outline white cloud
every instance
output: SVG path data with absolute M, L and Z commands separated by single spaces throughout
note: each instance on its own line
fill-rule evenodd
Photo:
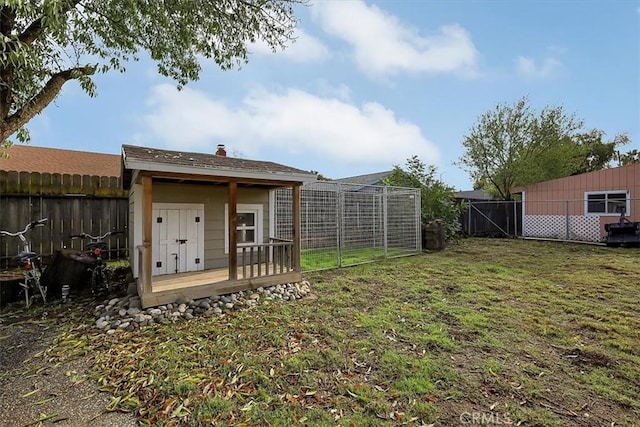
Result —
M 448 25 L 440 27 L 437 33 L 425 36 L 397 18 L 374 5 L 368 6 L 361 0 L 355 1 L 323 1 L 313 4 L 312 9 L 314 17 L 324 31 L 345 41 L 352 47 L 356 63 L 363 72 L 373 75 L 392 75 L 402 72 L 425 73 L 457 73 L 467 76 L 474 76 L 477 72 L 478 53 L 467 31 L 457 24 Z
M 534 58 L 522 56 L 519 56 L 516 61 L 517 71 L 523 77 L 529 79 L 547 79 L 557 76 L 564 68 L 563 64 L 556 54 L 560 52 L 556 49 L 550 49 L 551 53 L 541 60 L 536 61 Z
M 428 163 L 436 163 L 439 156 L 438 149 L 426 139 L 417 125 L 397 118 L 394 113 L 379 103 L 371 102 L 358 106 L 336 98 L 320 97 L 300 90 L 292 89 L 279 93 L 258 90 L 246 96 L 239 108 L 234 108 L 188 87 L 179 92 L 172 86 L 163 84 L 154 87 L 152 95 L 147 104 L 151 111 L 142 118 L 155 142 L 161 141 L 168 148 L 211 152 L 217 144 L 222 143 L 252 158 L 260 158 L 261 154 L 270 153 L 276 150 L 288 155 L 302 155 L 306 158 L 319 158 L 345 164 L 401 164 L 415 153 Z
M 273 52 L 267 43 L 263 40 L 259 40 L 249 46 L 248 49 L 252 53 L 264 55 L 277 55 L 297 63 L 316 63 L 321 62 L 329 57 L 330 53 L 328 48 L 318 39 L 310 35 L 299 27 L 295 32 L 293 41 L 289 42 L 286 48 L 282 51 Z

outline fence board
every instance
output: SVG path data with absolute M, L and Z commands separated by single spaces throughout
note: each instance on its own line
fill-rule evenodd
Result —
M 0 170 L 0 194 L 6 194 L 7 192 L 8 172 L 6 171 Z
M 62 184 L 61 186 L 61 190 L 60 190 L 62 194 L 72 194 L 72 180 L 71 175 L 67 174 L 63 174 L 61 180 Z
M 18 191 L 22 194 L 33 194 L 31 193 L 30 178 L 31 174 L 28 172 L 20 172 L 18 176 Z
M 18 193 L 19 191 L 19 173 L 14 171 L 10 171 L 7 175 L 6 180 L 6 193 L 10 194 L 11 193 Z
M 46 226 L 37 228 L 29 232 L 27 237 L 31 244 L 31 249 L 41 254 L 46 263 L 56 251 L 65 247 L 70 248 L 81 249 L 86 242 L 72 242 L 68 236 L 84 231 L 91 234 L 103 234 L 108 231 L 121 229 L 118 225 L 118 221 L 125 223 L 128 215 L 128 199 L 68 197 L 22 196 L 0 194 L 0 229 L 14 232 L 23 229 L 27 223 L 47 216 L 50 220 Z M 9 268 L 9 259 L 21 250 L 19 238 L 3 237 L 0 240 L 0 268 Z M 109 258 L 127 257 L 128 233 L 121 235 L 110 238 L 109 243 L 110 247 Z M 86 223 L 87 228 L 82 230 Z

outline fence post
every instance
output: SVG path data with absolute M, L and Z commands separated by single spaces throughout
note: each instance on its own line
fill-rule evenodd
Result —
M 569 200 L 565 201 L 565 239 L 569 241 L 569 233 L 570 229 L 569 218 Z
M 341 232 L 342 234 L 342 209 L 343 209 L 341 185 L 338 183 L 336 183 L 336 237 L 337 255 L 337 259 L 338 267 L 342 267 Z
M 513 204 L 513 208 L 514 228 L 514 236 L 517 237 L 518 235 L 518 220 L 517 207 L 517 203 L 514 199 Z
M 471 229 L 472 218 L 471 214 L 472 202 L 469 198 L 468 201 L 468 226 L 467 230 L 468 236 L 472 236 Z
M 417 237 L 416 248 L 418 252 L 422 251 L 422 229 L 421 206 L 421 191 L 416 189 L 415 194 L 415 211 L 417 226 Z
M 383 188 L 383 235 L 384 253 L 384 257 L 387 258 L 388 254 L 388 211 L 388 189 L 385 185 Z

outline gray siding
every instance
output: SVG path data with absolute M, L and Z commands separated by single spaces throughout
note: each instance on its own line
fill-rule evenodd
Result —
M 228 200 L 228 191 L 226 186 L 213 186 L 201 185 L 153 183 L 153 203 L 204 203 L 204 215 L 205 219 L 204 228 L 204 269 L 221 268 L 227 266 L 228 256 L 224 251 L 225 233 L 225 205 Z M 269 232 L 269 191 L 265 189 L 247 188 L 238 187 L 238 204 L 263 204 L 263 241 L 268 242 Z

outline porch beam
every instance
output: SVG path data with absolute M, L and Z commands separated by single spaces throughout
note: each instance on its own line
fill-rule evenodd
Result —
M 293 245 L 292 264 L 293 262 L 293 271 L 297 272 L 301 272 L 301 262 L 300 258 L 301 244 L 301 185 L 297 184 L 292 187 L 292 203 L 293 225 L 292 235 Z
M 168 172 L 157 172 L 153 171 L 152 176 L 158 178 L 167 178 L 179 180 L 186 180 L 206 182 L 219 183 L 223 184 L 226 183 L 235 182 L 241 184 L 248 184 L 265 185 L 277 187 L 287 187 L 292 185 L 292 181 L 279 180 L 248 178 L 233 178 L 222 176 L 191 174 Z
M 142 264 L 142 275 L 141 279 L 143 292 L 147 293 L 152 291 L 151 287 L 152 279 L 152 217 L 153 197 L 152 177 L 147 175 L 142 175 L 141 179 L 142 189 L 142 235 L 143 241 L 142 258 L 140 261 Z
M 237 280 L 237 203 L 237 181 L 230 181 L 228 185 L 228 221 L 229 227 L 228 231 L 229 251 L 228 258 L 229 280 Z

